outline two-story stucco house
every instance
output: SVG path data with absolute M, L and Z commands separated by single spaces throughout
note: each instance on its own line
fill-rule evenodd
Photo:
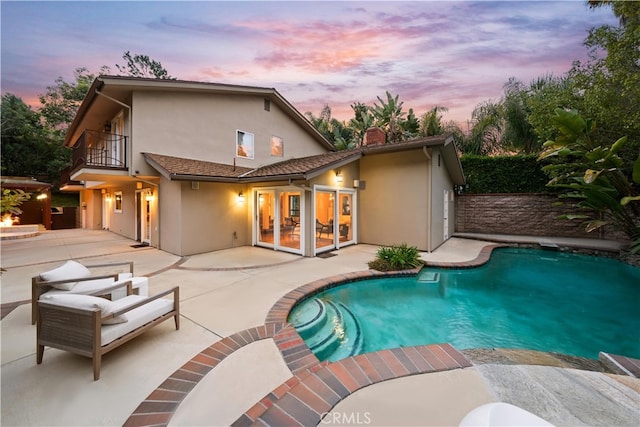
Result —
M 65 145 L 73 149 L 73 163 L 65 190 L 81 192 L 82 226 L 89 229 L 105 229 L 178 255 L 187 255 L 246 245 L 253 245 L 310 256 L 359 242 L 386 245 L 404 242 L 429 252 L 446 240 L 453 230 L 454 185 L 464 184 L 464 177 L 452 138 L 441 136 L 389 145 L 373 129 L 364 147 L 338 152 L 276 89 L 184 81 L 101 76 L 93 83 L 66 136 Z

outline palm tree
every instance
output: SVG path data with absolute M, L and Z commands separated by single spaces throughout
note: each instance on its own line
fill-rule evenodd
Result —
M 472 113 L 472 127 L 471 134 L 465 139 L 460 148 L 463 153 L 467 154 L 486 155 L 495 154 L 503 151 L 502 143 L 502 137 L 504 126 L 502 107 L 500 103 L 489 100 L 482 103 L 475 107 Z
M 398 101 L 399 95 L 392 97 L 389 91 L 386 91 L 387 100 L 385 101 L 378 96 L 377 98 L 381 105 L 374 104 L 374 105 L 371 109 L 375 121 L 374 125 L 379 127 L 384 130 L 387 135 L 387 140 L 390 142 L 395 142 L 400 141 L 404 138 L 403 119 L 404 113 L 402 109 L 403 102 Z
M 447 112 L 448 108 L 436 105 L 430 110 L 426 113 L 422 115 L 420 123 L 420 136 L 428 136 L 439 135 L 444 133 L 444 127 L 442 123 L 442 116 L 439 112 Z
M 369 107 L 361 103 L 356 103 L 351 105 L 354 112 L 354 118 L 350 119 L 348 126 L 353 131 L 353 140 L 354 146 L 359 146 L 361 145 L 367 130 L 374 125 L 374 118 Z

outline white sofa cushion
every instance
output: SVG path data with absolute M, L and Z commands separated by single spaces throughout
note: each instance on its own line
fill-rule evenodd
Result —
M 120 309 L 122 306 L 104 298 L 97 297 L 89 295 L 82 295 L 65 292 L 63 293 L 44 293 L 39 299 L 49 303 L 76 309 L 89 310 L 99 309 L 103 318 Z M 127 322 L 127 315 L 121 315 L 113 318 L 101 320 L 103 325 L 107 325 Z
M 83 265 L 73 260 L 69 260 L 64 264 L 54 269 L 40 274 L 40 278 L 45 281 L 53 282 L 56 281 L 68 280 L 91 277 L 91 273 L 89 269 Z M 54 285 L 57 289 L 66 290 L 70 290 L 75 286 L 77 282 L 68 282 Z
M 44 293 L 43 295 L 66 294 L 79 294 L 86 295 L 93 294 L 101 290 L 114 285 L 115 283 L 114 278 L 106 278 L 104 279 L 97 279 L 77 282 L 77 283 L 72 289 L 68 290 L 52 289 Z
M 169 299 L 156 299 L 140 307 L 134 309 L 126 313 L 128 321 L 125 323 L 110 325 L 104 325 L 101 329 L 101 342 L 102 346 L 106 345 L 134 330 L 159 317 L 172 311 L 175 303 Z M 148 299 L 137 295 L 131 295 L 112 303 L 117 304 L 122 308 Z

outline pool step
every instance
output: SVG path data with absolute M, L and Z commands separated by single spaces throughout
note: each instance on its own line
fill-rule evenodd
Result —
M 426 270 L 426 271 L 421 272 L 417 280 L 420 283 L 438 283 L 440 279 L 440 275 L 438 272 L 430 271 Z
M 295 308 L 290 315 L 289 320 L 312 351 L 320 360 L 327 360 L 334 361 L 357 354 L 362 350 L 363 338 L 359 322 L 354 314 L 343 304 L 317 298 L 311 304 L 307 303 Z

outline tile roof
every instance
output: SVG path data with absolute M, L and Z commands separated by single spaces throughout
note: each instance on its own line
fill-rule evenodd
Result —
M 295 178 L 300 179 L 308 179 L 310 174 L 320 173 L 334 164 L 352 161 L 361 157 L 361 150 L 346 150 L 348 151 L 331 152 L 300 158 L 295 158 L 259 167 L 254 169 L 213 162 L 176 157 L 150 153 L 143 153 L 147 162 L 166 177 L 173 180 L 195 180 L 230 181 L 253 181 Z
M 230 165 L 199 160 L 176 157 L 164 155 L 148 153 L 143 153 L 146 160 L 155 168 L 169 179 L 175 179 L 181 176 L 201 177 L 236 178 L 243 174 L 251 171 L 251 168 Z
M 264 181 L 288 179 L 310 179 L 332 168 L 344 165 L 360 159 L 364 155 L 406 150 L 429 146 L 443 145 L 447 140 L 447 136 L 437 136 L 397 143 L 366 147 L 361 147 L 349 150 L 337 151 L 299 158 L 294 158 L 258 167 L 254 169 L 213 162 L 148 153 L 143 153 L 147 162 L 167 178 L 173 180 L 198 180 L 221 181 Z
M 295 158 L 260 167 L 243 176 L 246 177 L 273 177 L 287 175 L 308 175 L 316 172 L 323 171 L 328 167 L 330 167 L 336 163 L 340 163 L 345 160 L 356 160 L 361 157 L 361 150 L 350 150 L 331 152 L 300 158 Z

